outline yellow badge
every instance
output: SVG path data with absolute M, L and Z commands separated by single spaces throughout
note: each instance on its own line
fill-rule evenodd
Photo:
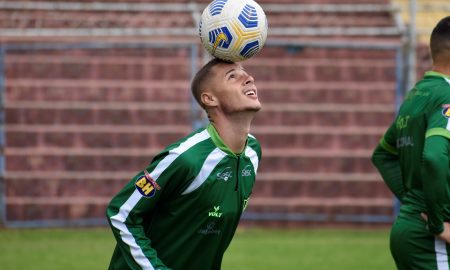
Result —
M 144 174 L 138 178 L 138 179 L 135 183 L 135 185 L 136 189 L 140 192 L 142 196 L 149 198 L 154 196 L 156 191 L 154 186 L 152 182 L 147 180 L 147 179 Z

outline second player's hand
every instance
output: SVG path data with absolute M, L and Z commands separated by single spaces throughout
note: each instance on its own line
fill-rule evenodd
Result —
M 448 243 L 450 243 L 450 223 L 448 222 L 444 222 L 443 225 L 444 225 L 444 229 L 442 233 L 438 235 L 438 237 Z M 428 221 L 428 218 L 426 214 L 425 213 L 421 213 L 421 217 L 426 221 Z
M 450 243 L 450 223 L 448 222 L 444 222 L 444 231 L 440 234 L 437 236 L 448 243 Z

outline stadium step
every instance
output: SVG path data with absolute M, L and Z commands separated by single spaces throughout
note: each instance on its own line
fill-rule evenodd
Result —
M 394 215 L 394 200 L 391 198 L 380 198 L 376 199 L 370 198 L 350 198 L 346 197 L 336 198 L 282 198 L 260 197 L 256 198 L 252 197 L 250 200 L 247 208 L 243 215 L 244 222 L 251 224 L 252 220 L 256 224 L 263 224 L 271 226 L 277 226 L 298 225 L 298 222 L 302 222 L 302 224 L 314 222 L 333 224 L 340 223 L 348 223 L 353 224 L 357 223 L 374 224 L 379 223 L 383 224 L 392 222 Z
M 185 102 L 190 99 L 189 83 L 183 80 L 162 81 L 158 80 L 145 81 L 119 80 L 93 80 L 61 79 L 48 80 L 44 79 L 9 79 L 7 83 L 6 94 L 8 101 L 76 101 L 115 102 L 119 101 L 126 102 L 138 102 L 143 100 L 152 101 L 160 101 Z M 255 76 L 258 89 L 258 95 L 263 105 L 273 103 L 281 103 L 287 100 L 300 104 L 316 103 L 321 104 L 363 104 L 367 103 L 376 104 L 389 104 L 395 97 L 395 87 L 394 83 L 374 82 L 364 84 L 347 81 L 338 81 L 317 83 L 312 81 L 299 84 L 293 84 L 289 82 L 277 82 L 267 81 Z
M 70 148 L 56 147 L 16 148 L 8 147 L 5 151 L 5 155 L 7 159 L 7 169 L 12 171 L 44 169 L 47 170 L 65 170 L 84 171 L 109 170 L 113 171 L 122 170 L 140 170 L 150 162 L 153 156 L 157 154 L 161 149 L 151 148 Z M 264 157 L 260 165 L 261 172 L 279 171 L 294 172 L 307 172 L 322 171 L 340 173 L 351 171 L 359 173 L 373 172 L 374 169 L 370 162 L 370 157 L 372 150 L 361 149 L 357 150 L 321 149 L 323 150 L 287 149 L 268 149 L 263 152 Z
M 337 197 L 341 195 L 352 196 L 356 198 L 366 196 L 371 198 L 380 197 L 391 197 L 378 175 L 373 173 L 354 173 L 350 174 L 342 173 L 263 173 L 258 174 L 253 194 L 257 197 L 266 197 L 270 196 L 277 197 Z M 8 193 L 15 197 L 40 197 L 42 190 L 47 190 L 44 195 L 53 197 L 74 196 L 80 193 L 94 197 L 103 196 L 116 192 L 139 171 L 116 171 L 112 172 L 96 171 L 54 171 L 32 170 L 30 171 L 7 171 Z M 33 186 L 34 188 L 24 189 L 23 186 Z
M 6 127 L 6 135 L 8 146 L 13 148 L 38 147 L 65 147 L 69 148 L 76 147 L 102 148 L 111 147 L 126 148 L 124 147 L 136 148 L 140 147 L 144 148 L 153 147 L 162 149 L 191 132 L 191 127 L 186 125 L 170 126 L 162 125 L 158 126 L 114 125 L 86 125 L 82 126 L 76 125 L 10 125 Z M 287 148 L 306 149 L 341 148 L 366 149 L 377 144 L 385 130 L 377 127 L 359 128 L 337 127 L 319 127 L 257 126 L 250 131 L 258 139 L 265 149 L 276 148 Z

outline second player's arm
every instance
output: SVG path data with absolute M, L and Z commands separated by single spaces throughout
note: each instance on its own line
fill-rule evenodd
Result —
M 426 139 L 423 154 L 423 164 L 422 177 L 425 199 L 427 210 L 428 224 L 430 232 L 436 235 L 444 234 L 442 236 L 446 241 L 450 242 L 450 228 L 445 228 L 445 221 L 443 217 L 446 210 L 445 206 L 449 205 L 450 201 L 449 191 L 447 177 L 449 162 L 449 157 L 450 143 L 448 138 L 441 136 L 431 136 Z
M 401 201 L 405 193 L 405 189 L 402 180 L 402 175 L 399 162 L 398 156 L 395 148 L 386 142 L 383 137 L 380 143 L 375 150 L 372 155 L 372 162 L 379 172 L 388 187 L 395 196 Z

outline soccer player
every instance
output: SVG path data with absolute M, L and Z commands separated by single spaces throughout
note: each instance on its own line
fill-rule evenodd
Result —
M 192 83 L 192 94 L 207 114 L 211 123 L 205 128 L 197 131 L 169 146 L 155 157 L 148 167 L 136 175 L 112 200 L 107 208 L 107 217 L 117 242 L 111 261 L 109 269 L 146 269 L 207 270 L 220 269 L 223 256 L 235 232 L 241 215 L 248 203 L 261 157 L 261 148 L 257 140 L 249 133 L 250 125 L 255 114 L 261 107 L 257 94 L 254 78 L 247 73 L 240 64 L 213 59 L 204 66 L 195 76 Z
M 400 212 L 391 230 L 390 241 L 390 249 L 398 269 L 430 270 L 435 269 L 449 269 L 448 254 L 450 239 L 450 158 L 450 17 L 445 17 L 437 24 L 432 33 L 430 42 L 431 54 L 433 61 L 432 71 L 426 72 L 424 78 L 420 80 L 408 94 L 400 108 L 397 116 L 373 153 L 372 160 L 389 188 L 401 202 Z

